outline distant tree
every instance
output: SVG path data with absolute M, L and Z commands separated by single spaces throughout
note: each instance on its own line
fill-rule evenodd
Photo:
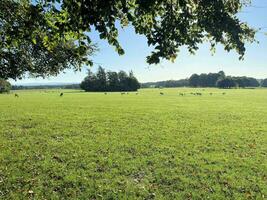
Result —
M 190 76 L 192 77 L 189 78 L 189 85 L 192 87 L 198 87 L 199 85 L 199 80 L 200 78 L 198 74 L 194 74 Z
M 126 72 L 124 71 L 119 71 L 118 74 L 119 83 L 120 87 L 120 91 L 127 91 L 129 89 L 128 84 L 128 76 Z
M 199 75 L 195 74 L 192 75 L 189 79 L 189 85 L 192 87 L 216 87 L 216 83 L 219 79 L 223 79 L 225 77 L 225 73 L 222 71 L 221 71 L 217 73 L 208 73 L 210 74 L 203 73 Z
M 222 71 L 218 72 L 220 73 L 209 73 L 207 76 L 207 87 L 216 87 L 216 83 L 220 78 L 224 78 L 225 76 L 224 72 Z
M 130 71 L 128 79 L 128 85 L 129 91 L 134 91 L 138 90 L 141 86 L 137 79 L 134 75 L 132 71 Z
M 257 80 L 257 79 L 249 77 L 244 76 L 242 77 L 233 77 L 234 81 L 236 82 L 237 86 L 242 88 L 247 87 L 259 87 L 260 85 L 258 81 Z
M 142 83 L 141 86 L 143 88 L 148 88 L 155 87 L 153 88 L 166 87 L 168 88 L 173 87 L 188 87 L 189 85 L 189 80 L 187 79 L 181 79 L 179 80 L 170 80 L 164 81 L 152 82 Z
M 95 74 L 90 70 L 88 70 L 88 74 L 85 78 L 81 83 L 80 85 L 81 89 L 85 90 L 86 91 L 96 91 L 97 87 L 97 78 Z
M 219 71 L 218 74 L 219 74 L 221 78 L 225 78 L 225 72 L 223 71 Z
M 99 67 L 96 74 L 97 82 L 97 87 L 99 91 L 106 91 L 107 89 L 107 79 L 105 69 L 100 66 Z
M 259 87 L 260 85 L 259 81 L 257 79 L 253 78 L 248 78 L 249 82 L 249 87 Z
M 204 73 L 202 73 L 201 75 L 200 73 L 199 80 L 199 86 L 204 87 L 208 87 L 209 83 L 208 85 L 208 75 Z
M 9 93 L 11 89 L 11 84 L 7 81 L 3 79 L 0 79 L 0 93 Z
M 120 84 L 117 72 L 114 72 L 110 71 L 106 73 L 107 77 L 108 85 L 109 90 L 112 91 L 118 91 L 120 86 Z
M 267 78 L 263 80 L 262 79 L 261 86 L 262 87 L 267 87 Z
M 233 77 L 233 78 L 236 83 L 238 87 L 243 88 L 248 86 L 249 82 L 247 78 L 245 77 Z
M 101 67 L 99 67 L 97 72 L 95 74 L 88 70 L 88 74 L 85 78 L 80 85 L 81 88 L 86 91 L 135 91 L 139 89 L 140 88 L 140 84 L 134 75 L 132 71 L 131 71 L 128 76 L 127 72 L 121 71 L 118 73 L 110 71 L 106 73 L 104 69 Z
M 227 89 L 231 88 L 236 87 L 236 83 L 233 78 L 229 77 L 224 77 L 226 78 L 219 79 L 216 84 L 218 88 L 229 88 Z

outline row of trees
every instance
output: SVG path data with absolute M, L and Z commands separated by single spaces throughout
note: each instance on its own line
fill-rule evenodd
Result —
M 234 77 L 228 76 L 220 79 L 216 82 L 216 86 L 220 88 L 230 88 L 237 87 L 241 88 L 250 87 L 267 87 L 267 79 L 265 79 L 260 82 L 257 79 L 249 77 Z
M 221 71 L 217 73 L 203 73 L 199 75 L 197 74 L 193 74 L 189 79 L 171 80 L 155 82 L 152 82 L 142 83 L 142 88 L 146 88 L 171 87 L 212 87 L 227 88 L 238 87 L 242 88 L 249 87 L 267 87 L 267 79 L 259 80 L 258 80 L 254 78 L 244 76 L 240 77 L 230 76 L 226 76 L 224 72 L 222 71 Z
M 12 85 L 12 90 L 23 90 L 40 89 L 81 89 L 80 86 L 80 84 L 56 84 L 54 85 L 32 85 L 28 86 L 22 85 Z
M 181 79 L 179 80 L 170 80 L 164 81 L 152 82 L 142 83 L 141 86 L 143 88 L 152 88 L 150 87 L 157 88 L 164 87 L 168 88 L 177 87 L 187 87 L 189 86 L 189 82 L 188 79 Z
M 259 81 L 257 79 L 249 77 L 244 76 L 240 77 L 236 77 L 226 76 L 224 72 L 222 71 L 221 71 L 217 73 L 211 73 L 207 74 L 203 73 L 199 75 L 197 74 L 193 74 L 189 79 L 189 85 L 192 87 L 217 87 L 222 88 L 241 87 L 241 88 L 248 87 L 259 87 L 260 85 Z
M 99 67 L 96 73 L 93 73 L 93 72 L 89 70 L 87 75 L 80 85 L 81 89 L 88 91 L 100 92 L 101 91 L 136 91 L 140 88 L 140 84 L 137 79 L 131 70 L 128 75 L 125 71 L 119 71 L 118 73 L 113 71 L 110 71 L 106 72 L 104 68 L 100 67 Z

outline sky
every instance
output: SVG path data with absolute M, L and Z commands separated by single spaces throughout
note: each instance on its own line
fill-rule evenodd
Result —
M 95 32 L 90 33 L 93 42 L 97 43 L 99 50 L 92 58 L 96 64 L 92 67 L 92 71 L 96 70 L 99 64 L 107 70 L 117 71 L 121 70 L 128 71 L 132 70 L 140 82 L 145 82 L 165 80 L 175 80 L 189 77 L 194 73 L 203 73 L 216 72 L 223 70 L 227 75 L 242 76 L 248 76 L 258 78 L 267 78 L 267 35 L 263 34 L 267 31 L 267 0 L 252 0 L 252 6 L 243 9 L 239 16 L 242 21 L 247 22 L 251 27 L 256 28 L 264 27 L 255 37 L 259 43 L 247 44 L 244 60 L 240 61 L 237 53 L 233 51 L 229 53 L 224 51 L 222 46 L 218 44 L 216 53 L 212 56 L 209 44 L 202 44 L 195 55 L 190 55 L 186 48 L 181 48 L 177 58 L 174 63 L 165 60 L 158 65 L 147 65 L 146 58 L 150 53 L 152 49 L 147 46 L 146 37 L 135 34 L 134 29 L 130 27 L 119 31 L 119 40 L 125 51 L 125 55 L 120 56 L 115 52 L 113 47 L 108 45 L 106 41 L 100 40 L 98 34 Z M 45 79 L 41 78 L 27 78 L 17 81 L 10 80 L 12 84 L 21 85 L 26 84 L 65 83 L 80 83 L 86 75 L 88 67 L 85 66 L 80 72 L 75 72 L 68 70 L 55 77 L 50 77 Z

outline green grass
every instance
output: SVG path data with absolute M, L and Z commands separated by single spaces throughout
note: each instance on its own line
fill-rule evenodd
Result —
M 59 91 L 22 91 L 18 93 L 20 97 L 15 99 L 14 94 L 6 95 L 0 95 L 0 199 L 25 199 L 29 198 L 40 199 L 217 199 L 265 199 L 267 195 L 267 90 L 261 89 L 220 90 L 216 89 L 177 89 L 148 89 L 140 90 L 138 95 L 131 93 L 124 95 L 117 93 L 85 93 L 66 90 L 63 97 L 59 97 Z M 202 92 L 202 96 L 193 96 L 190 92 Z M 179 92 L 184 92 L 187 96 L 179 96 Z M 159 95 L 160 91 L 164 91 L 164 95 Z

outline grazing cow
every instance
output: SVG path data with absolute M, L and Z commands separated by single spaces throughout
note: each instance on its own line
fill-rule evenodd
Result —
M 15 97 L 18 98 L 20 96 L 17 94 L 15 94 Z
M 160 95 L 164 95 L 164 93 L 162 92 L 160 92 Z
M 63 95 L 63 93 L 61 93 L 60 96 L 61 98 Z

